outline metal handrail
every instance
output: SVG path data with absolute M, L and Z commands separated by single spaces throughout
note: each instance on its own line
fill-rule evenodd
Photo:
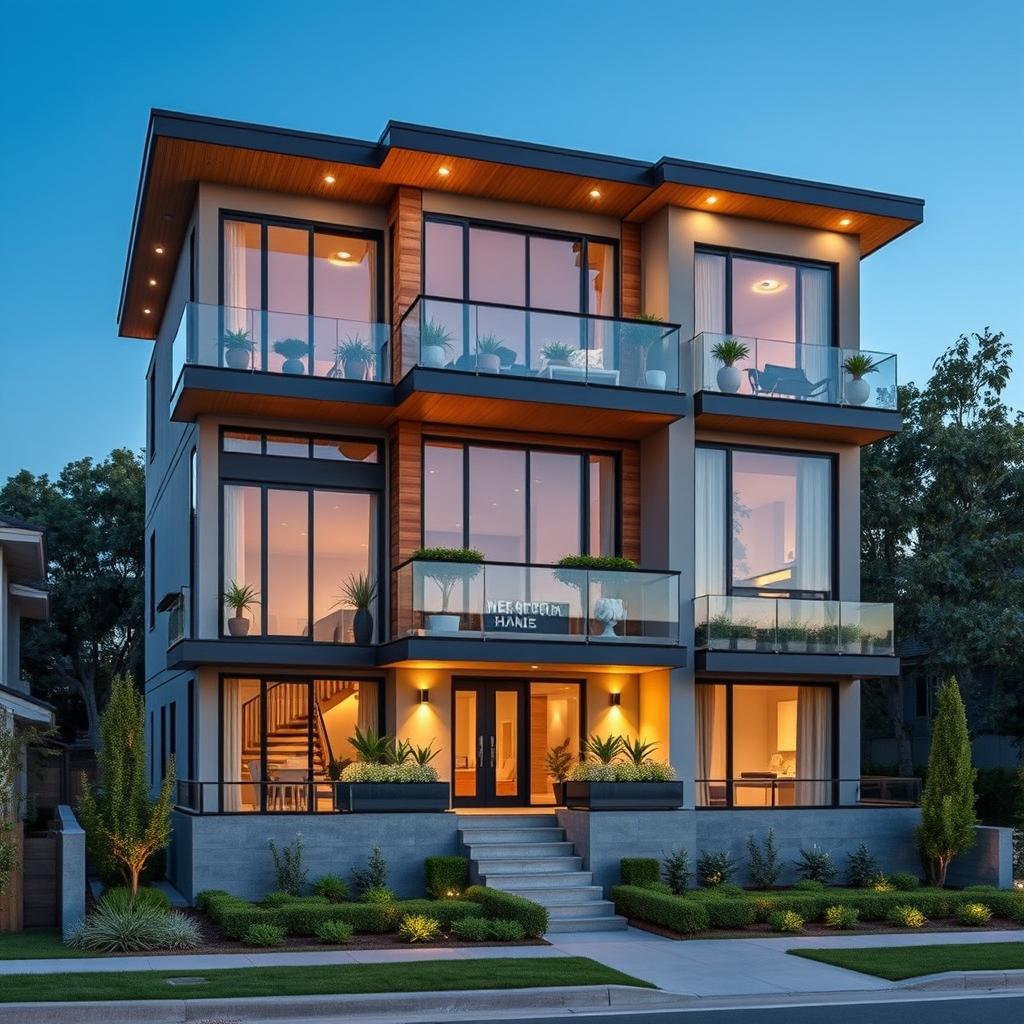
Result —
M 786 776 L 765 772 L 724 778 L 699 778 L 695 780 L 698 797 L 697 809 L 756 809 L 760 806 L 776 809 L 818 807 L 857 806 L 919 806 L 922 786 L 921 779 L 914 777 L 863 776 L 854 778 Z M 799 786 L 829 786 L 830 797 L 827 801 L 779 803 L 779 794 L 792 789 L 796 795 Z M 866 783 L 869 787 L 878 783 L 881 794 L 901 786 L 907 787 L 908 791 L 904 799 L 881 795 L 877 799 L 865 800 L 862 794 Z M 736 804 L 736 790 L 762 791 L 771 797 L 765 804 Z M 856 786 L 856 799 L 851 805 L 840 805 L 839 790 L 841 786 Z M 705 801 L 710 800 L 710 787 L 722 787 L 721 803 L 700 802 L 700 794 L 704 794 Z

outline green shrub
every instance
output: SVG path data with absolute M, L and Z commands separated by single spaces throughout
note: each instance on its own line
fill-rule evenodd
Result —
M 427 893 L 434 899 L 452 899 L 462 894 L 469 884 L 469 859 L 461 856 L 433 856 L 425 859 L 425 885 Z
M 866 844 L 862 842 L 853 854 L 848 854 L 847 882 L 851 887 L 858 888 L 868 887 L 879 873 L 879 866 L 877 860 L 868 850 Z
M 890 909 L 887 919 L 890 923 L 907 928 L 921 928 L 927 921 L 925 915 L 916 907 L 905 905 L 896 905 Z
M 97 952 L 133 952 L 168 949 L 187 950 L 197 948 L 200 942 L 199 931 L 194 921 L 180 914 L 168 912 L 155 905 L 144 902 L 124 902 L 116 898 L 109 902 L 102 901 L 94 913 L 90 914 L 69 939 L 67 944 L 75 949 Z
M 519 921 L 505 919 L 494 919 L 487 922 L 491 940 L 501 942 L 517 941 L 525 938 L 525 930 Z
M 671 892 L 676 895 L 683 895 L 687 890 L 692 874 L 690 867 L 688 850 L 681 847 L 668 853 L 664 858 L 663 862 L 664 878 Z
M 272 839 L 268 839 L 268 845 L 270 849 L 274 867 L 277 889 L 294 896 L 300 896 L 306 888 L 308 873 L 303 861 L 303 842 L 301 834 L 296 834 L 292 843 L 279 848 Z
M 825 909 L 824 922 L 827 926 L 839 929 L 851 929 L 855 927 L 858 921 L 859 914 L 857 908 L 847 905 L 832 905 Z
M 170 912 L 170 899 L 164 891 L 155 887 L 140 887 L 134 898 L 134 902 L 139 902 L 156 908 L 166 913 Z M 101 903 L 114 906 L 121 910 L 133 901 L 130 889 L 122 886 L 105 888 L 101 897 Z
M 773 913 L 769 918 L 769 923 L 773 931 L 784 933 L 799 933 L 803 928 L 804 924 L 804 920 L 797 912 L 790 910 Z
M 332 903 L 344 902 L 348 896 L 348 883 L 338 875 L 328 874 L 317 880 L 313 888 L 316 895 Z
M 748 862 L 748 873 L 753 884 L 759 888 L 771 889 L 775 886 L 782 869 L 773 829 L 769 827 L 762 846 L 752 835 L 747 838 Z
M 652 882 L 643 883 L 640 887 L 651 891 L 673 896 L 673 890 L 669 884 L 659 881 L 654 881 Z
M 455 921 L 452 926 L 451 931 L 455 938 L 466 941 L 484 941 L 490 938 L 490 928 L 491 922 L 482 917 L 467 917 Z
M 827 885 L 836 875 L 836 868 L 832 860 L 831 852 L 820 848 L 815 844 L 809 849 L 801 848 L 799 857 L 795 863 L 795 867 L 805 880 L 817 881 Z
M 708 914 L 710 926 L 716 928 L 741 928 L 754 924 L 756 920 L 756 913 L 753 900 L 746 898 L 740 899 L 711 897 L 701 901 Z
M 538 937 L 548 929 L 548 913 L 544 907 L 523 897 L 482 886 L 472 886 L 466 892 L 467 897 L 482 906 L 485 916 L 494 919 L 516 920 L 522 925 L 527 936 Z
M 321 923 L 316 927 L 315 935 L 322 942 L 328 944 L 343 944 L 350 941 L 354 931 L 351 924 L 338 920 L 329 920 Z
M 230 900 L 234 900 L 237 898 L 222 890 L 204 890 L 196 895 L 195 902 L 196 908 L 202 912 L 209 913 L 211 904 L 225 899 Z
M 266 923 L 274 923 L 274 916 L 280 911 L 271 911 L 249 904 L 243 903 L 239 906 L 227 906 L 215 914 L 211 913 L 211 917 L 228 938 L 240 940 L 252 925 Z
M 869 888 L 875 892 L 892 892 L 897 891 L 895 886 L 892 883 L 882 872 L 878 872 L 870 883 Z
M 626 917 L 655 924 L 680 934 L 693 934 L 707 929 L 710 923 L 707 902 L 668 896 L 643 888 L 631 886 L 619 886 L 612 889 L 611 896 L 617 912 Z
M 354 869 L 353 874 L 353 881 L 355 890 L 360 899 L 364 899 L 367 891 L 375 889 L 387 888 L 387 867 L 386 860 L 380 847 L 375 845 L 372 850 L 365 869 Z
M 398 930 L 399 937 L 404 941 L 411 943 L 429 942 L 438 938 L 441 931 L 440 923 L 437 919 L 424 915 L 405 915 L 399 923 Z
M 742 887 L 733 883 L 723 883 L 714 887 L 709 891 L 709 895 L 718 897 L 741 898 L 746 898 L 748 894 Z
M 978 902 L 970 902 L 959 906 L 956 911 L 956 917 L 959 923 L 970 926 L 980 926 L 986 924 L 992 916 L 992 910 L 985 904 Z
M 821 920 L 828 906 L 838 902 L 836 895 L 823 892 L 791 892 L 780 894 L 776 897 L 766 897 L 772 901 L 772 909 L 763 919 L 768 920 L 773 912 L 780 912 L 791 911 L 799 915 L 806 921 Z
M 755 919 L 756 922 L 766 922 L 771 913 L 776 909 L 776 901 L 769 897 L 755 897 L 752 901 Z
M 269 947 L 281 945 L 285 937 L 285 931 L 282 927 L 269 923 L 256 923 L 249 926 L 242 936 L 242 941 L 247 945 L 258 947 Z
M 658 860 L 654 858 L 636 858 L 630 857 L 620 859 L 620 872 L 621 884 L 631 886 L 641 886 L 654 882 L 659 882 L 661 878 L 660 867 Z
M 888 876 L 889 883 L 897 890 L 902 891 L 911 891 L 917 889 L 920 884 L 918 877 L 908 872 L 896 872 Z
M 804 892 L 820 892 L 824 891 L 825 887 L 824 883 L 820 880 L 808 879 L 803 879 L 794 884 L 793 890 Z
M 392 890 L 385 886 L 374 886 L 363 890 L 360 901 L 370 904 L 384 905 L 395 903 L 395 896 Z
M 320 905 L 299 904 L 283 907 L 267 913 L 272 914 L 271 921 L 285 928 L 290 935 L 313 936 L 321 924 L 328 921 L 340 921 L 351 925 L 354 931 L 360 933 L 380 934 L 393 930 L 400 914 L 394 904 L 363 904 L 348 903 Z
M 717 886 L 727 882 L 735 871 L 735 864 L 730 855 L 725 851 L 702 852 L 697 861 L 697 877 L 701 884 L 708 887 Z
M 484 908 L 479 904 L 470 900 L 437 900 L 416 899 L 399 901 L 394 905 L 395 913 L 399 916 L 420 914 L 436 918 L 446 930 L 451 928 L 456 921 L 468 918 L 480 918 L 484 916 Z
M 275 891 L 264 897 L 261 905 L 271 909 L 301 904 L 318 905 L 327 905 L 330 901 L 326 897 L 319 895 L 295 896 L 279 891 Z

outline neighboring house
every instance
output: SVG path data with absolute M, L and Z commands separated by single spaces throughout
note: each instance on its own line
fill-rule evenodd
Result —
M 922 200 L 663 158 L 654 164 L 391 122 L 377 143 L 156 111 L 150 120 L 119 313 L 120 335 L 155 341 L 148 379 L 146 692 L 150 779 L 158 787 L 173 756 L 179 777 L 169 875 L 189 898 L 205 887 L 253 894 L 272 886 L 267 837 L 286 843 L 300 831 L 317 869 L 346 871 L 378 841 L 390 858 L 396 889 L 416 887 L 425 855 L 471 847 L 475 870 L 493 884 L 525 885 L 494 833 L 474 834 L 469 810 L 533 811 L 533 817 L 503 818 L 505 838 L 550 839 L 563 829 L 597 884 L 612 882 L 620 855 L 660 855 L 670 847 L 733 849 L 776 822 L 788 864 L 801 841 L 851 849 L 864 838 L 891 865 L 916 866 L 910 833 L 917 816 L 911 787 L 861 781 L 859 677 L 895 675 L 891 606 L 859 603 L 859 449 L 898 430 L 896 359 L 871 337 L 872 373 L 858 371 L 860 261 L 922 222 Z M 553 745 L 611 733 L 651 740 L 684 780 L 683 812 L 557 810 L 543 759 Z M 338 814 L 330 768 L 348 757 L 356 725 L 435 747 L 456 814 Z M 411 558 L 420 546 L 479 549 L 486 563 L 474 573 Z M 547 873 L 527 891 L 556 887 L 581 865 L 566 848 L 537 846 Z M 624 556 L 640 564 L 637 572 L 565 571 L 554 564 L 573 554 Z M 369 632 L 339 594 L 358 573 L 377 583 Z M 257 591 L 247 627 L 234 622 L 220 595 L 234 583 Z M 713 353 L 729 337 L 748 349 L 726 364 Z

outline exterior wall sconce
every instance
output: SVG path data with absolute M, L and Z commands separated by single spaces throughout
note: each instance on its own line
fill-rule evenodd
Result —
M 610 706 L 616 707 L 621 705 L 621 692 L 614 692 L 610 694 Z
M 421 704 L 425 704 L 429 703 L 429 690 L 426 688 L 420 688 L 418 692 L 418 702 Z

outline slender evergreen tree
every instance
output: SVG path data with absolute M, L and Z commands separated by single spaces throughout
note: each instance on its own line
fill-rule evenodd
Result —
M 137 892 L 141 874 L 151 856 L 168 845 L 170 837 L 170 814 L 174 774 L 172 759 L 157 798 L 150 798 L 146 781 L 145 718 L 144 698 L 135 690 L 131 678 L 118 677 L 113 680 L 109 702 L 100 719 L 97 759 L 99 783 L 95 788 L 84 783 L 79 812 L 92 854 L 102 868 L 119 870 L 133 895 Z
M 922 799 L 922 820 L 917 833 L 919 850 L 928 867 L 930 879 L 933 885 L 944 886 L 948 867 L 954 857 L 970 848 L 975 840 L 974 782 L 976 773 L 972 765 L 970 744 L 965 711 L 955 675 L 943 685 L 938 696 L 938 710 L 933 726 L 927 780 Z

